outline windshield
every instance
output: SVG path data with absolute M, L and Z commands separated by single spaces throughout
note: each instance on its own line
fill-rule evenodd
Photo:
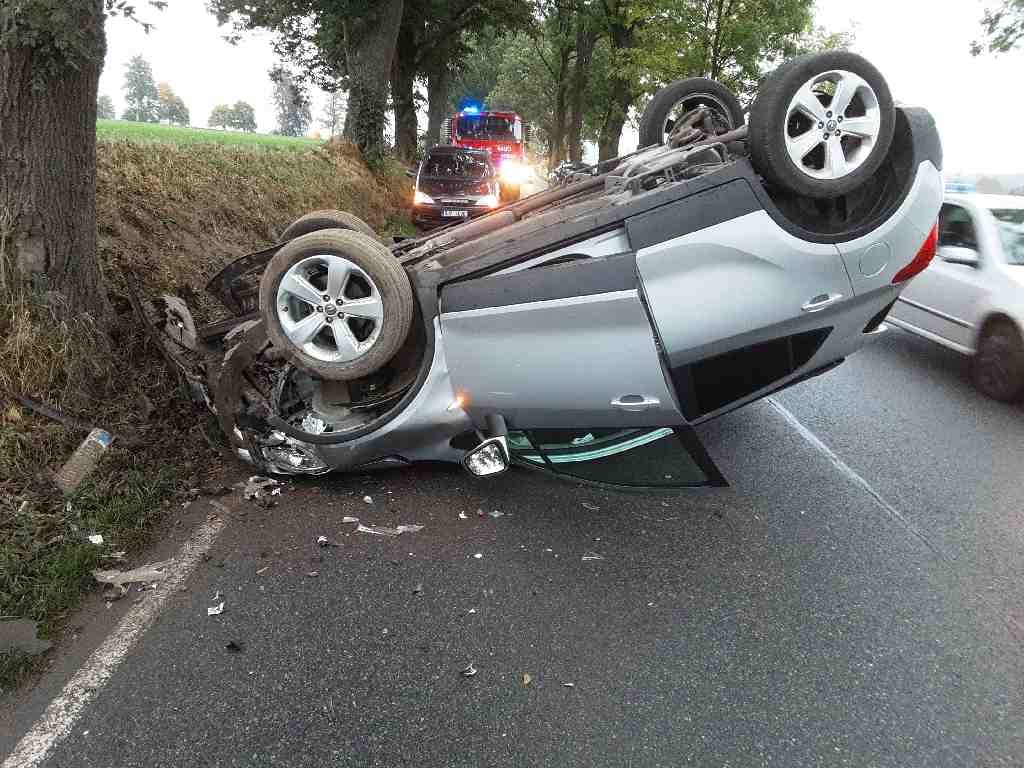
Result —
M 517 139 L 515 130 L 514 119 L 490 115 L 482 115 L 476 116 L 464 115 L 458 118 L 458 133 L 460 137 L 472 139 L 487 139 L 513 141 Z
M 468 179 L 478 180 L 486 178 L 489 167 L 486 158 L 466 152 L 451 154 L 430 154 L 424 162 L 423 175 L 434 177 Z
M 992 209 L 991 213 L 996 218 L 1007 263 L 1017 265 L 1024 265 L 1024 209 Z

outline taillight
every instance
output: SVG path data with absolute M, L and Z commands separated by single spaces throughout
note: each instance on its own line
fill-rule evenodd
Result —
M 908 280 L 921 272 L 930 264 L 936 253 L 938 240 L 938 227 L 937 222 L 932 228 L 927 238 L 912 261 L 900 270 L 892 280 L 893 285 Z

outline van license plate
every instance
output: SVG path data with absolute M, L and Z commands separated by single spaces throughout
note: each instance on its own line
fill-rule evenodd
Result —
M 452 217 L 465 218 L 469 216 L 469 211 L 464 209 L 443 209 L 442 212 L 443 217 Z

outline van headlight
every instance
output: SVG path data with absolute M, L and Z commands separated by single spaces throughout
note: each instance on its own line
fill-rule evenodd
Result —
M 418 190 L 416 190 L 414 194 L 414 198 L 413 205 L 433 204 L 434 200 L 428 195 Z

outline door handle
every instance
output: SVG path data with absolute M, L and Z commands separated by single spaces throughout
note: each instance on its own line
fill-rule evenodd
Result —
M 819 311 L 835 303 L 843 298 L 843 294 L 822 294 L 812 298 L 801 307 L 801 311 L 810 313 Z
M 640 412 L 660 405 L 660 399 L 652 397 L 637 395 L 624 395 L 610 401 L 610 405 L 616 408 L 629 412 Z

